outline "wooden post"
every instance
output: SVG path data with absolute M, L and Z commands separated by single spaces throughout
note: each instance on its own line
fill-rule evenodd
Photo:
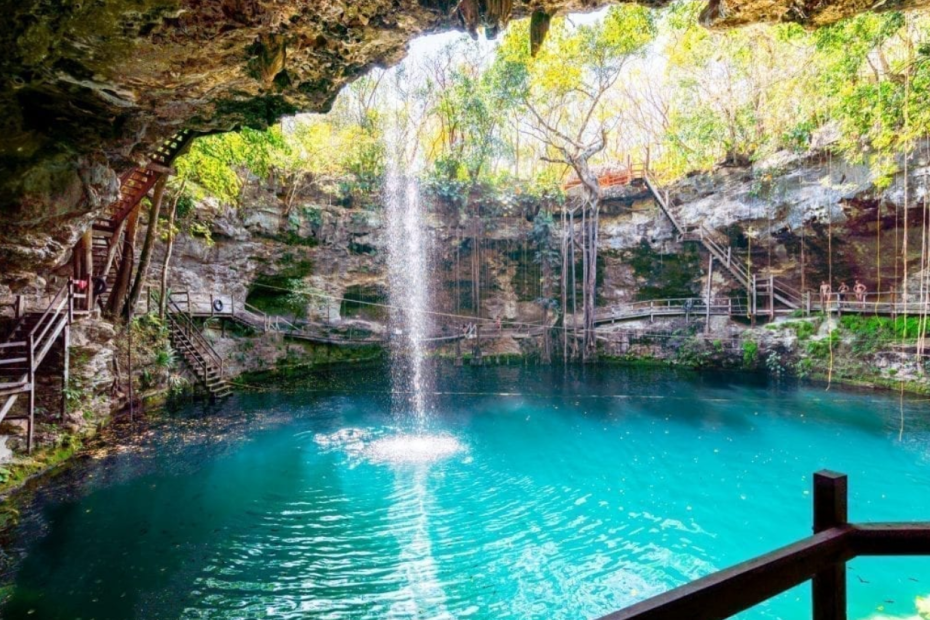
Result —
M 15 316 L 14 318 L 18 319 L 22 317 L 25 313 L 25 297 L 22 295 L 17 295 L 15 305 Z
M 646 174 L 650 171 L 651 147 L 647 145 L 646 149 L 646 153 L 644 169 L 644 174 Z
M 480 338 L 480 322 L 475 322 L 475 345 L 473 349 L 472 365 L 482 365 L 482 354 Z
M 709 256 L 708 269 L 707 294 L 706 304 L 705 334 L 710 333 L 710 312 L 712 289 L 712 282 L 714 258 L 712 254 Z
M 62 391 L 61 408 L 61 421 L 64 422 L 67 414 L 67 394 L 69 383 L 69 359 L 70 337 L 70 325 L 66 324 L 63 331 L 63 337 L 62 341 L 63 351 Z
M 813 484 L 814 488 L 813 529 L 815 534 L 836 527 L 848 524 L 848 492 L 847 477 L 840 473 L 824 470 L 814 474 Z M 812 586 L 813 620 L 846 620 L 846 562 L 838 562 L 831 567 L 818 573 L 813 577 Z
M 775 300 L 774 299 L 774 277 L 770 273 L 769 280 L 769 313 L 770 319 L 774 319 L 775 312 L 774 307 Z
M 27 452 L 31 453 L 33 448 L 34 426 L 35 402 L 35 362 L 34 358 L 35 352 L 35 343 L 33 334 L 30 334 L 28 340 L 27 358 L 28 368 L 29 391 L 28 404 L 27 437 Z

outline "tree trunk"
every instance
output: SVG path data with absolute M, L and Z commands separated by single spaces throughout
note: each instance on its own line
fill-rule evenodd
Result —
M 148 225 L 143 247 L 140 256 L 140 260 L 135 280 L 130 293 L 124 312 L 128 319 L 131 314 L 131 310 L 134 309 L 145 283 L 152 250 L 157 233 L 160 211 L 168 176 L 164 175 L 156 183 L 148 217 Z
M 117 251 L 118 246 L 125 230 L 126 222 L 125 219 L 117 226 L 110 239 L 110 240 L 106 258 L 103 266 L 97 275 L 105 280 L 112 267 Z
M 170 261 L 172 253 L 175 234 L 174 228 L 177 206 L 184 189 L 185 181 L 178 190 L 173 200 L 169 211 L 165 254 L 162 266 L 159 303 L 159 317 L 164 320 L 167 310 L 167 287 Z
M 81 248 L 83 256 L 83 270 L 79 277 L 85 280 L 87 284 L 84 290 L 85 298 L 85 310 L 90 311 L 93 309 L 93 278 L 94 274 L 93 253 L 93 225 L 83 234 Z
M 126 218 L 121 261 L 113 288 L 108 299 L 106 313 L 112 317 L 118 316 L 122 310 L 131 279 L 134 260 L 134 250 L 137 227 L 141 205 L 137 205 Z

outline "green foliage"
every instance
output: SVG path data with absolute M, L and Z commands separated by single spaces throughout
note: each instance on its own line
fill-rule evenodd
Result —
M 273 275 L 261 274 L 256 277 L 247 297 L 247 302 L 265 313 L 304 318 L 309 304 L 317 291 L 305 283 L 304 279 L 313 273 L 313 264 L 311 260 L 290 254 L 284 254 L 278 259 Z
M 838 345 L 840 337 L 838 330 L 832 330 L 827 337 L 819 339 L 807 341 L 806 349 L 807 355 L 816 360 L 824 361 L 829 359 L 832 350 Z
M 251 129 L 198 139 L 188 154 L 176 163 L 180 179 L 188 181 L 179 216 L 182 220 L 192 201 L 209 197 L 224 205 L 239 205 L 243 179 L 253 174 L 274 184 L 289 209 L 308 186 L 336 196 L 342 205 L 356 205 L 378 191 L 385 168 L 385 129 L 389 119 L 401 118 L 406 128 L 405 142 L 424 162 L 425 188 L 439 200 L 461 208 L 478 186 L 502 197 L 494 204 L 505 205 L 508 193 L 555 196 L 568 171 L 563 161 L 597 142 L 603 131 L 612 132 L 603 151 L 592 156 L 592 163 L 616 163 L 652 147 L 652 168 L 667 179 L 722 163 L 755 163 L 782 149 L 804 152 L 828 122 L 839 131 L 839 141 L 830 147 L 850 159 L 870 164 L 881 185 L 889 183 L 901 152 L 911 150 L 919 137 L 930 134 L 930 107 L 924 104 L 930 88 L 930 16 L 918 13 L 866 13 L 810 32 L 791 24 L 760 25 L 724 31 L 711 31 L 699 24 L 700 4 L 678 0 L 663 12 L 632 4 L 611 7 L 600 20 L 578 25 L 566 18 L 553 18 L 546 43 L 534 59 L 529 52 L 529 20 L 514 21 L 493 53 L 471 42 L 456 41 L 415 67 L 403 66 L 388 80 L 380 70 L 361 77 L 344 90 L 327 116 L 301 115 L 268 129 Z M 273 95 L 251 103 L 222 102 L 247 127 L 265 127 L 270 116 L 286 111 L 287 103 Z M 767 188 L 761 179 L 755 193 L 765 198 Z
M 157 350 L 154 360 L 154 364 L 158 367 L 167 369 L 175 367 L 175 358 L 173 349 L 169 347 L 165 347 Z
M 693 338 L 688 338 L 681 343 L 675 350 L 675 364 L 686 366 L 693 368 L 703 368 L 710 364 L 713 360 L 713 356 L 716 351 L 712 348 L 709 350 L 703 341 Z
M 794 367 L 794 372 L 797 377 L 803 379 L 809 378 L 812 375 L 814 367 L 814 360 L 810 357 L 800 357 L 797 361 Z
M 854 353 L 865 353 L 872 352 L 895 342 L 910 341 L 916 340 L 921 330 L 921 319 L 915 316 L 891 318 L 887 317 L 848 314 L 841 317 L 840 322 L 841 327 L 852 334 L 852 347 Z M 924 322 L 923 328 L 925 333 L 928 323 Z
M 799 341 L 806 341 L 815 333 L 816 329 L 815 325 L 810 321 L 793 321 L 791 322 L 778 323 L 767 325 L 766 328 L 771 330 L 788 329 L 794 331 Z
M 755 367 L 757 361 L 759 350 L 758 344 L 755 341 L 747 340 L 742 342 L 742 355 L 743 367 L 749 369 Z

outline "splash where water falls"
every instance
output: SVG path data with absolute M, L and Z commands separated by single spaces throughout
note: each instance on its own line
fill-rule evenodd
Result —
M 429 426 L 431 409 L 430 395 L 433 382 L 427 359 L 426 342 L 432 327 L 431 300 L 429 280 L 431 269 L 430 241 L 426 225 L 426 213 L 420 198 L 420 189 L 416 174 L 415 157 L 407 152 L 403 131 L 392 131 L 387 135 L 387 160 L 384 190 L 391 317 L 391 366 L 393 414 L 402 428 L 401 434 L 377 439 L 370 443 L 366 451 L 370 460 L 377 462 L 423 464 L 450 457 L 462 451 L 463 447 L 456 439 L 446 434 L 431 434 Z

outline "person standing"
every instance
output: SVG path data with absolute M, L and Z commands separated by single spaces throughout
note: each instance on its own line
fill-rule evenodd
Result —
M 847 284 L 842 280 L 838 289 L 838 300 L 841 302 L 845 301 L 847 297 L 850 290 Z
M 864 304 L 867 289 L 865 285 L 860 281 L 856 280 L 853 290 L 857 301 L 861 304 Z
M 832 289 L 830 284 L 826 281 L 822 281 L 820 288 L 820 298 L 821 306 L 822 310 L 827 311 L 829 302 L 832 294 Z

